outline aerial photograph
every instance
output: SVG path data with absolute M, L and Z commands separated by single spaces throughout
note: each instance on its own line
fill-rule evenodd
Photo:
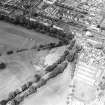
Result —
M 0 105 L 105 105 L 105 0 L 0 0 Z

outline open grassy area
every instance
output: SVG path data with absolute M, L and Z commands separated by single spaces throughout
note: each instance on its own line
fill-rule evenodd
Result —
M 38 44 L 36 45 L 41 44 L 47 44 L 53 42 L 53 43 L 56 42 L 54 43 L 58 42 L 58 39 L 53 38 L 43 34 L 35 32 L 34 30 L 29 30 L 20 26 L 16 25 L 18 26 L 15 25 L 0 21 L 0 45 L 4 45 L 7 47 L 16 48 L 14 49 L 19 48 L 19 49 L 24 48 L 30 48 L 32 46 Z M 2 49 L 4 48 L 1 48 L 0 46 L 0 49 Z M 32 39 L 34 40 L 29 40 Z M 8 46 L 6 46 L 7 44 Z M 5 49 L 6 49 L 5 47 L 4 50 Z
M 69 90 L 69 85 L 71 80 L 70 77 L 71 79 L 70 75 L 71 71 L 69 70 L 73 68 L 71 67 L 73 66 L 69 65 L 68 66 L 63 73 L 52 79 L 48 81 L 46 85 L 40 88 L 37 93 L 35 93 L 32 95 L 26 98 L 21 105 L 67 105 L 66 101 L 67 102 L 67 101 L 66 98 L 67 100 L 67 95 L 68 95 L 70 91 Z
M 13 91 L 18 88 L 19 88 L 25 83 L 30 80 L 37 71 L 36 69 L 32 67 L 32 65 L 28 62 L 31 62 L 32 59 L 34 59 L 33 57 L 34 55 L 35 59 L 38 63 L 40 58 L 37 57 L 38 52 L 36 51 L 27 51 L 25 52 L 20 53 L 16 54 L 13 54 L 10 56 L 5 55 L 5 54 L 2 56 L 0 56 L 0 62 L 4 61 L 8 63 L 7 68 L 5 70 L 1 70 L 0 73 L 0 101 L 8 96 L 8 93 Z M 43 44 L 47 44 L 52 42 L 54 43 L 58 42 L 58 39 L 52 38 L 46 35 L 41 34 L 36 32 L 35 31 L 26 29 L 20 26 L 15 26 L 15 25 L 0 21 L 0 53 L 2 53 L 10 50 L 17 49 L 30 48 L 35 45 Z M 41 56 L 44 56 L 46 54 L 46 50 L 45 52 L 41 51 L 43 52 L 40 52 Z M 32 39 L 34 40 L 29 40 Z

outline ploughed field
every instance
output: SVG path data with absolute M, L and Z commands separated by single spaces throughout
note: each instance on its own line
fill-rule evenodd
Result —
M 53 43 L 57 43 L 59 40 L 48 36 L 46 35 L 41 34 L 33 31 L 34 30 L 28 30 L 22 27 L 0 21 L 0 62 L 6 62 L 7 64 L 7 65 L 6 69 L 2 70 L 0 70 L 0 101 L 7 98 L 9 93 L 10 92 L 14 91 L 16 89 L 20 89 L 22 85 L 26 83 L 28 81 L 32 80 L 35 74 L 39 73 L 41 71 L 39 71 L 34 67 L 32 66 L 34 62 L 37 66 L 39 63 L 39 65 L 43 64 L 43 59 L 40 59 L 44 57 L 48 54 L 48 51 L 41 51 L 39 52 L 34 49 L 32 50 L 21 52 L 17 54 L 18 53 L 15 53 L 11 55 L 6 55 L 6 52 L 12 50 L 28 48 L 30 49 L 32 47 L 36 45 L 43 44 L 47 44 L 53 42 Z M 42 73 L 43 75 L 43 72 Z

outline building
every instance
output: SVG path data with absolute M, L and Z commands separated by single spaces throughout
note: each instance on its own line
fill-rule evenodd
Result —
M 57 1 L 55 0 L 43 0 L 44 2 L 49 4 L 53 4 Z

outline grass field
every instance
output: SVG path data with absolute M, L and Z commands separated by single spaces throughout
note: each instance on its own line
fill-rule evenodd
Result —
M 34 45 L 39 44 L 46 44 L 52 42 L 56 42 L 54 43 L 58 42 L 58 39 L 53 38 L 43 34 L 35 32 L 34 30 L 29 30 L 25 28 L 11 24 L 4 22 L 0 21 L 0 46 L 1 44 L 0 49 L 1 51 L 3 48 L 3 45 L 5 45 L 5 48 L 4 49 L 8 49 L 8 47 L 15 48 L 21 48 L 19 49 L 24 48 L 29 48 Z M 29 39 L 34 39 L 32 40 Z
M 0 56 L 0 62 L 4 61 L 8 63 L 8 65 L 6 69 L 2 71 L 1 69 L 0 74 L 0 100 L 5 99 L 8 95 L 8 93 L 15 90 L 16 89 L 21 87 L 22 85 L 23 84 L 31 79 L 33 79 L 33 75 L 38 71 L 34 68 L 33 68 L 31 64 L 29 63 L 33 58 L 32 53 L 35 57 L 35 61 L 36 60 L 38 64 L 40 57 L 37 57 L 37 51 L 26 51 L 28 52 L 17 53 L 19 54 L 14 54 L 10 56 L 5 55 Z M 6 51 L 14 49 L 29 48 L 37 44 L 47 44 L 53 42 L 58 42 L 58 40 L 54 38 L 49 37 L 49 36 L 38 33 L 32 30 L 29 30 L 19 26 L 15 26 L 15 25 L 0 21 L 0 53 L 2 53 Z M 44 53 L 43 51 L 39 53 L 42 56 L 46 55 L 46 50 Z M 32 39 L 34 40 L 29 40 Z
M 54 59 L 56 60 L 59 55 L 62 55 L 65 50 L 66 47 L 64 46 L 61 47 L 56 49 L 50 50 L 52 51 L 47 50 L 38 52 L 35 50 L 31 50 L 23 52 L 17 53 L 19 54 L 14 53 L 14 54 L 10 56 L 4 55 L 0 57 L 0 61 L 6 61 L 8 64 L 7 68 L 5 70 L 1 71 L 0 72 L 0 100 L 7 98 L 9 92 L 13 91 L 18 88 L 19 88 L 25 83 L 30 80 L 31 80 L 35 73 L 41 72 L 42 71 L 38 71 L 36 67 L 35 69 L 30 63 L 33 59 L 36 66 L 39 65 L 43 64 L 43 58 L 46 58 L 46 60 L 51 60 L 45 64 L 49 64 L 49 62 L 55 62 L 54 61 Z M 31 30 L 28 30 L 24 28 L 17 26 L 12 25 L 4 22 L 0 22 L 0 51 L 3 52 L 2 50 L 7 50 L 13 48 L 13 49 L 18 48 L 28 48 L 34 45 L 35 44 L 41 44 L 39 43 L 46 44 L 52 42 L 58 42 L 58 40 L 42 34 L 37 33 Z M 70 81 L 71 65 L 69 65 L 66 70 L 55 78 L 48 81 L 46 85 L 39 89 L 37 94 L 34 94 L 28 97 L 23 101 L 22 105 L 66 105 L 66 97 L 68 93 L 68 86 Z M 48 53 L 53 54 L 54 57 L 52 57 L 53 60 L 49 59 L 49 55 L 47 58 L 46 57 Z M 26 38 L 31 38 L 35 40 L 33 41 L 31 41 Z M 54 55 L 55 51 L 57 53 Z M 45 63 L 45 61 L 44 60 L 44 65 Z M 43 70 L 42 73 L 43 75 Z
M 39 89 L 38 88 L 38 92 L 26 98 L 21 105 L 67 105 L 67 95 L 68 95 L 70 91 L 69 89 L 69 85 L 71 81 L 70 73 L 72 72 L 69 70 L 73 68 L 71 67 L 73 66 L 69 65 L 68 66 L 63 73 L 54 78 L 53 78 L 47 82 L 47 84 Z

